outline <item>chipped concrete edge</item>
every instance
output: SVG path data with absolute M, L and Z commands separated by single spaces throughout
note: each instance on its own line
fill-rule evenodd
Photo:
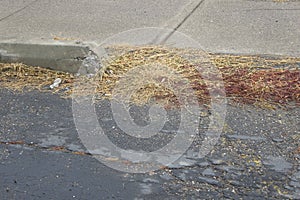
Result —
M 9 63 L 14 62 L 18 62 L 33 66 L 38 66 L 60 71 L 75 73 L 79 70 L 83 60 L 91 52 L 91 48 L 88 44 L 84 44 L 80 42 L 66 41 L 25 41 L 7 40 L 5 41 L 0 41 L 0 62 Z

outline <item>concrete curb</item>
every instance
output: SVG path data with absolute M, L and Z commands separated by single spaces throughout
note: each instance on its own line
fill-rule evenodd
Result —
M 19 41 L 0 41 L 0 62 L 6 62 L 4 63 L 15 62 L 21 62 L 25 64 L 35 66 L 39 66 L 55 70 L 63 71 L 72 73 L 76 73 L 81 65 L 84 58 L 89 54 L 90 50 L 89 46 L 78 42 L 74 42 L 50 41 L 51 42 L 43 41 L 25 41 L 27 42 Z
M 92 53 L 91 46 L 96 45 L 92 43 L 85 43 L 70 41 L 27 41 L 25 42 L 21 41 L 11 40 L 9 41 L 0 41 L 0 62 L 8 63 L 19 62 L 32 66 L 38 66 L 54 70 L 68 72 L 73 73 L 77 73 L 82 65 L 83 60 Z M 263 54 L 259 55 L 255 54 L 232 54 L 230 55 L 247 56 L 259 56 L 261 57 L 277 59 L 289 57 L 285 55 L 277 55 Z M 210 54 L 228 55 L 228 53 L 220 53 L 210 52 Z

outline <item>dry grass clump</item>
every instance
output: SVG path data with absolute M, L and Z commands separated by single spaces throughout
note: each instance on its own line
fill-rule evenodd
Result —
M 107 96 L 111 96 L 113 91 L 121 98 L 126 98 L 127 94 L 132 94 L 130 97 L 130 101 L 137 104 L 144 104 L 152 100 L 164 102 L 165 105 L 181 102 L 191 102 L 194 95 L 198 99 L 200 103 L 208 103 L 210 99 L 208 89 L 209 82 L 213 82 L 215 80 L 203 80 L 201 72 L 193 65 L 198 63 L 200 58 L 205 65 L 203 55 L 199 56 L 201 52 L 191 60 L 189 56 L 190 52 L 184 50 L 153 46 L 128 48 L 114 46 L 110 51 L 117 52 L 118 56 L 114 56 L 105 62 L 105 67 L 98 83 L 97 91 Z M 206 62 L 208 62 L 210 58 L 206 58 Z M 203 68 L 203 71 L 210 71 Z
M 62 78 L 62 84 L 64 88 L 70 88 L 73 86 L 74 76 L 68 73 L 51 70 L 39 67 L 28 66 L 21 63 L 0 63 L 0 85 L 6 88 L 17 91 L 21 91 L 25 89 L 28 90 L 32 90 L 36 89 L 41 90 L 49 90 L 51 85 L 56 78 Z M 59 87 L 52 90 L 53 92 L 57 92 L 63 88 Z

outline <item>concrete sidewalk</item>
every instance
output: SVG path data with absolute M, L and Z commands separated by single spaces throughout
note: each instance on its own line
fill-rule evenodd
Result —
M 292 0 L 285 2 L 275 2 L 271 0 L 208 0 L 204 1 L 172 0 L 161 1 L 131 0 L 116 1 L 108 0 L 83 0 L 79 1 L 71 0 L 2 0 L 0 10 L 0 41 L 13 40 L 23 41 L 34 40 L 52 40 L 56 38 L 84 41 L 95 41 L 100 42 L 108 37 L 123 31 L 144 27 L 161 27 L 176 28 L 199 42 L 206 51 L 228 53 L 255 54 L 270 54 L 279 55 L 300 56 L 300 1 Z

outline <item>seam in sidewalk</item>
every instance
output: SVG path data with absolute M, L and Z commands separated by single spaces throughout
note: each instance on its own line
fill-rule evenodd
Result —
M 180 16 L 184 11 L 184 10 L 189 8 L 186 8 L 190 6 L 190 4 L 194 4 L 195 0 L 193 0 L 185 6 L 181 12 L 175 16 L 170 20 L 168 21 L 170 22 L 174 20 L 179 21 L 173 27 L 172 24 L 167 24 L 163 27 L 166 28 L 168 28 L 172 30 L 167 36 L 160 41 L 159 41 L 161 38 L 161 34 L 156 37 L 152 43 L 154 43 L 154 44 L 158 42 L 161 44 L 163 44 L 179 29 L 191 16 L 204 2 L 206 0 L 200 0 L 194 7 L 188 11 L 187 15 L 184 16 L 183 19 L 176 19 L 178 15 Z
M 0 22 L 5 20 L 6 19 L 22 11 L 32 5 L 38 1 L 40 0 L 35 0 L 33 1 L 21 8 L 6 16 L 1 18 L 0 21 Z

